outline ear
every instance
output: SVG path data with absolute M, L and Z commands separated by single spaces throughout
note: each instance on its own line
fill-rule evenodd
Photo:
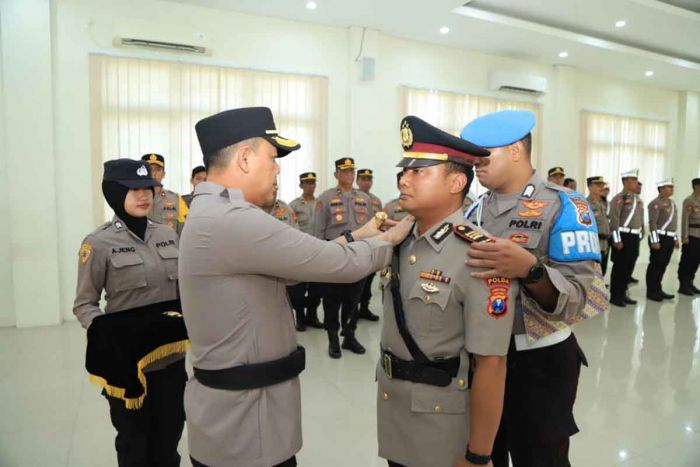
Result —
M 243 146 L 239 148 L 234 156 L 235 162 L 243 173 L 249 173 L 251 169 L 250 165 L 250 161 L 251 153 L 249 146 Z
M 334 176 L 337 180 L 339 177 L 339 172 L 337 171 L 334 172 Z
M 521 141 L 519 141 L 509 146 L 509 150 L 511 155 L 511 159 L 515 162 L 518 162 L 523 158 L 524 154 L 524 149 Z
M 467 184 L 468 179 L 466 174 L 460 173 L 452 173 L 450 175 L 451 179 L 449 183 L 450 191 L 451 194 L 457 194 L 462 192 L 465 188 Z

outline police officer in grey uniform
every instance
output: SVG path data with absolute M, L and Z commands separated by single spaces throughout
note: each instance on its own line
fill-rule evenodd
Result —
M 290 206 L 296 215 L 298 224 L 301 231 L 310 235 L 314 235 L 314 227 L 313 227 L 316 199 L 314 195 L 317 183 L 317 174 L 314 172 L 306 172 L 299 175 L 300 182 L 299 186 L 302 190 L 302 195 L 291 202 Z M 291 301 L 297 300 L 301 303 L 298 307 L 303 307 L 304 311 L 303 316 L 303 323 L 299 326 L 299 321 L 297 318 L 297 330 L 305 329 L 307 326 L 319 329 L 323 329 L 324 325 L 318 318 L 318 308 L 321 302 L 321 289 L 319 283 L 305 282 L 289 288 Z
M 409 213 L 400 205 L 400 199 L 397 197 L 387 203 L 384 207 L 384 212 L 387 212 L 388 218 L 397 221 L 399 221 Z M 396 173 L 397 187 L 400 191 L 400 181 L 403 171 Z
M 477 277 L 501 276 L 519 280 L 521 287 L 515 306 L 513 336 L 508 354 L 508 367 L 503 414 L 493 453 L 494 467 L 508 467 L 508 453 L 514 466 L 568 466 L 569 437 L 578 432 L 573 413 L 580 369 L 586 360 L 569 325 L 593 316 L 607 309 L 608 300 L 599 265 L 600 253 L 596 224 L 588 203 L 582 195 L 541 179 L 533 170 L 530 158 L 531 132 L 535 124 L 535 114 L 524 111 L 503 111 L 485 115 L 469 123 L 461 132 L 462 138 L 489 149 L 490 156 L 477 162 L 476 174 L 481 184 L 490 190 L 473 205 L 466 217 L 497 237 L 493 242 L 472 244 L 468 254 L 468 266 L 488 268 L 486 273 L 474 272 Z
M 666 179 L 657 183 L 659 196 L 649 203 L 648 210 L 650 258 L 646 273 L 647 298 L 654 301 L 660 302 L 664 299 L 671 299 L 675 297 L 663 291 L 662 286 L 663 277 L 674 250 L 680 247 L 677 234 L 677 227 L 678 219 L 676 206 L 671 197 L 674 191 L 673 179 Z
M 696 294 L 700 294 L 700 290 L 693 283 L 695 275 L 700 264 L 700 178 L 694 178 L 692 182 L 693 193 L 683 201 L 682 210 L 681 233 L 682 246 L 681 251 L 681 257 L 678 268 L 679 288 L 679 293 L 690 296 Z
M 638 170 L 636 169 L 621 174 L 624 189 L 610 200 L 610 228 L 613 247 L 611 258 L 613 263 L 611 275 L 610 290 L 611 294 L 610 303 L 623 308 L 628 304 L 636 305 L 636 301 L 627 296 L 627 288 L 630 283 L 634 266 L 639 253 L 640 240 L 643 234 L 642 229 L 644 207 L 641 199 L 637 193 L 638 187 Z
M 301 412 L 299 374 L 305 366 L 304 350 L 297 345 L 294 323 L 285 288 L 288 283 L 302 281 L 356 281 L 385 264 L 393 246 L 405 238 L 410 226 L 409 220 L 381 234 L 374 219 L 360 228 L 333 241 L 320 241 L 273 218 L 258 207 L 270 203 L 279 166 L 276 160 L 299 148 L 299 144 L 279 136 L 269 108 L 256 107 L 225 111 L 199 121 L 195 127 L 208 172 L 208 181 L 197 186 L 190 213 L 181 238 L 180 259 L 180 289 L 185 321 L 192 345 L 191 355 L 195 376 L 188 381 L 185 393 L 189 450 L 194 465 L 263 467 L 296 465 L 295 455 L 301 448 Z
M 348 157 L 335 160 L 335 176 L 339 184 L 323 193 L 317 198 L 314 222 L 314 235 L 321 240 L 331 240 L 357 228 L 367 221 L 372 215 L 373 210 L 369 196 L 365 193 L 353 187 L 356 166 L 353 158 Z M 342 328 L 343 342 L 341 347 L 357 354 L 365 354 L 365 349 L 355 337 L 358 317 L 358 305 L 365 280 L 364 278 L 350 284 L 322 284 L 324 316 L 324 324 L 329 340 L 329 357 L 340 358 L 341 354 L 338 332 Z
M 153 177 L 158 183 L 155 189 L 155 195 L 154 202 L 148 217 L 153 220 L 165 224 L 180 234 L 186 218 L 188 210 L 188 206 L 179 194 L 166 189 L 162 185 L 162 181 L 166 174 L 164 156 L 157 154 L 144 154 L 141 159 L 146 162 L 151 166 Z
M 200 165 L 192 169 L 191 178 L 191 182 L 193 190 L 192 193 L 188 194 L 182 195 L 182 198 L 188 208 L 190 207 L 195 187 L 200 183 L 206 181 L 206 171 L 205 167 Z
M 383 211 L 382 203 L 379 197 L 370 192 L 373 185 L 373 171 L 367 168 L 358 170 L 357 175 L 357 182 L 358 188 L 369 196 L 372 208 L 370 212 L 372 216 L 379 212 Z M 380 318 L 369 309 L 369 305 L 372 295 L 371 290 L 375 274 L 372 274 L 366 278 L 360 297 L 359 305 L 358 318 L 370 321 L 378 321 Z
M 607 203 L 605 203 L 602 193 L 606 183 L 603 176 L 593 176 L 586 179 L 589 192 L 587 199 L 591 207 L 598 229 L 598 235 L 600 247 L 601 259 L 601 267 L 603 276 L 606 274 L 608 261 L 610 229 L 607 211 Z
M 113 313 L 177 299 L 178 239 L 175 231 L 162 224 L 146 219 L 153 202 L 154 188 L 159 183 L 151 177 L 148 164 L 130 159 L 118 159 L 105 162 L 102 190 L 106 200 L 115 213 L 113 219 L 86 236 L 80 248 L 77 287 L 73 311 L 83 327 L 88 328 L 94 319 L 105 313 Z M 123 400 L 116 397 L 106 396 L 110 406 L 111 421 L 117 432 L 115 444 L 119 466 L 178 466 L 180 461 L 177 449 L 184 425 L 183 392 L 187 377 L 184 366 L 184 354 L 177 354 L 150 364 L 144 370 L 148 391 L 143 407 L 138 410 L 127 409 Z M 104 291 L 106 303 L 104 310 L 100 309 L 100 301 Z
M 382 351 L 377 370 L 378 390 L 377 411 L 379 455 L 389 460 L 389 466 L 438 467 L 490 465 L 489 458 L 501 415 L 506 369 L 506 359 L 513 322 L 513 307 L 519 284 L 506 278 L 496 277 L 485 280 L 471 276 L 472 269 L 464 266 L 464 251 L 471 241 L 489 241 L 489 237 L 464 219 L 462 204 L 474 175 L 472 166 L 479 157 L 488 155 L 488 151 L 434 127 L 414 116 L 408 116 L 400 123 L 404 155 L 399 165 L 405 169 L 400 182 L 402 204 L 416 217 L 416 224 L 408 238 L 395 252 L 391 267 L 381 273 L 385 317 L 381 340 Z M 469 390 L 470 355 L 472 360 L 473 382 Z

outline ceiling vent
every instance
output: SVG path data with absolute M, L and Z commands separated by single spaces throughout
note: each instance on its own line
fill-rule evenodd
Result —
M 114 39 L 114 46 L 133 47 L 138 47 L 154 49 L 165 50 L 203 55 L 210 55 L 210 49 L 203 47 L 185 44 L 149 40 L 129 38 L 121 38 L 118 37 Z
M 541 96 L 547 93 L 547 79 L 543 77 L 533 75 L 504 72 L 492 72 L 490 78 L 490 90 L 518 93 L 533 96 Z

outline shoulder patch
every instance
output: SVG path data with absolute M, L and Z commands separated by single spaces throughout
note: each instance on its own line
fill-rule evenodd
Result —
M 453 224 L 448 222 L 444 222 L 431 236 L 431 237 L 436 243 L 440 243 L 449 236 L 452 230 Z
M 483 233 L 467 225 L 461 224 L 453 227 L 453 230 L 456 236 L 469 243 L 480 243 L 493 242 L 495 241 Z
M 508 311 L 508 293 L 510 288 L 511 282 L 510 278 L 500 277 L 491 277 L 484 280 L 490 292 L 486 311 L 493 319 L 499 319 L 507 315 Z
M 561 200 L 561 209 L 550 233 L 549 256 L 552 260 L 559 262 L 571 262 L 591 260 L 600 262 L 600 248 L 597 225 L 594 218 L 590 212 L 590 208 L 586 200 L 579 193 L 561 191 L 559 195 Z
M 90 256 L 93 249 L 92 244 L 86 242 L 81 245 L 81 247 L 79 251 L 79 256 L 81 264 L 86 264 Z

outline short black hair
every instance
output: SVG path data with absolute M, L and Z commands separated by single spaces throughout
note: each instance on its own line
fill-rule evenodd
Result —
M 249 138 L 251 139 L 244 140 L 234 144 L 204 155 L 204 165 L 207 172 L 209 172 L 212 168 L 223 169 L 227 167 L 237 148 L 244 145 L 249 145 L 255 147 L 258 143 L 259 138 Z
M 196 167 L 192 169 L 191 178 L 192 180 L 198 173 L 205 172 L 206 172 L 206 168 L 204 166 L 200 165 L 201 166 L 196 166 Z
M 572 178 L 565 178 L 564 183 L 563 181 L 563 186 L 568 187 L 568 183 L 569 184 L 572 182 L 576 183 L 574 182 L 576 181 Z
M 463 202 L 469 191 L 474 175 L 472 166 L 467 166 L 463 164 L 452 162 L 446 162 L 445 165 L 447 174 L 454 173 L 462 173 L 466 175 L 467 179 L 467 183 L 464 189 L 461 194 L 462 203 Z
M 526 152 L 529 158 L 531 156 L 532 140 L 532 135 L 533 134 L 529 133 L 519 141 L 523 144 L 523 145 Z

